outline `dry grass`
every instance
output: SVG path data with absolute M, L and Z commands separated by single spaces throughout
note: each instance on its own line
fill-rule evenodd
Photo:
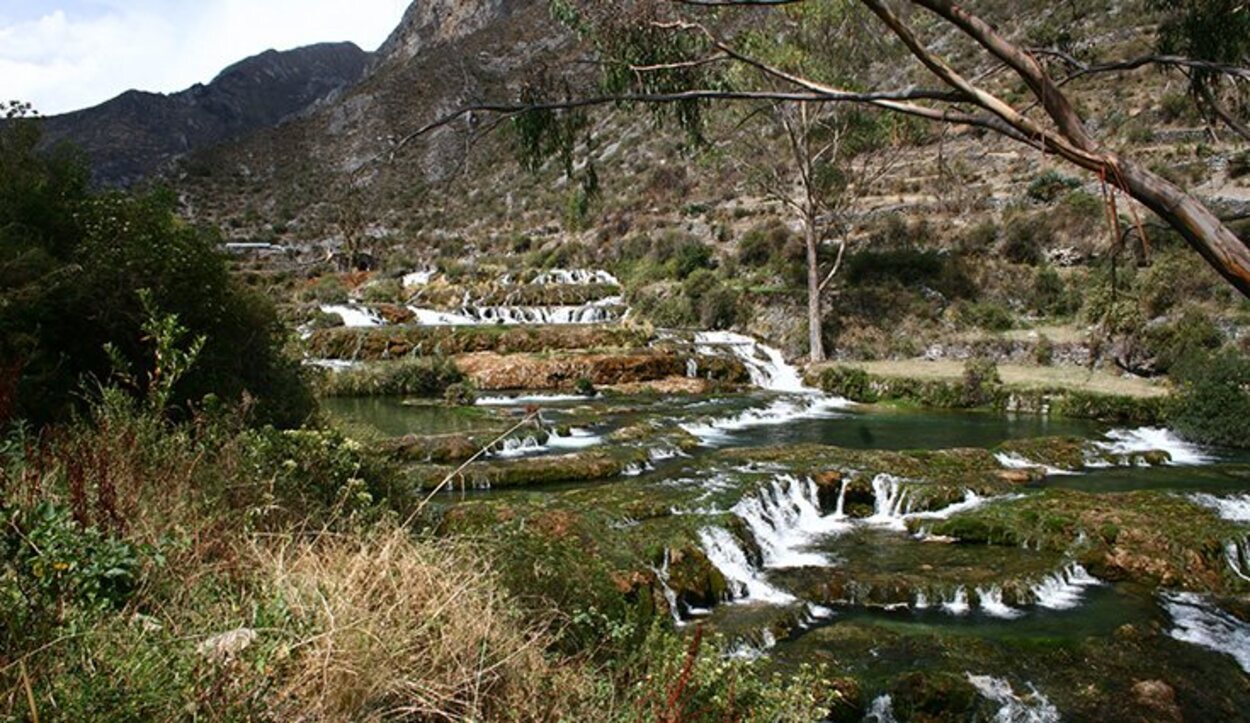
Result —
M 375 721 L 395 719 L 430 721 L 539 721 L 567 719 L 572 709 L 588 700 L 585 668 L 550 661 L 544 651 L 549 642 L 541 626 L 522 620 L 484 560 L 463 545 L 440 540 L 437 544 L 417 540 L 402 530 L 347 540 L 323 535 L 311 541 L 291 542 L 272 549 L 256 547 L 256 554 L 274 594 L 284 601 L 306 636 L 295 648 L 274 706 L 279 719 L 327 721 Z

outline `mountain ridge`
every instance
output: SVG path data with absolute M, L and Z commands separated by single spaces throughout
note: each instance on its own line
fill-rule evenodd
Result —
M 150 176 L 175 157 L 249 135 L 253 132 L 280 124 L 333 97 L 362 79 L 374 56 L 350 42 L 314 44 L 284 51 L 268 50 L 225 67 L 208 84 L 196 84 L 184 90 L 168 94 L 129 90 L 97 106 L 44 118 L 44 144 L 49 147 L 65 140 L 81 147 L 92 161 L 94 180 L 102 185 L 129 186 Z

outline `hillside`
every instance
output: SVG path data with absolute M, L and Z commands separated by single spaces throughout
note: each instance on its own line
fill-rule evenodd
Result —
M 351 43 L 325 43 L 282 52 L 270 50 L 232 65 L 207 84 L 166 95 L 132 90 L 94 107 L 45 119 L 45 143 L 49 146 L 68 140 L 85 150 L 92 162 L 95 180 L 106 185 L 129 185 L 152 175 L 173 157 L 246 136 L 260 129 L 271 128 L 321 102 L 327 101 L 362 78 L 372 56 Z

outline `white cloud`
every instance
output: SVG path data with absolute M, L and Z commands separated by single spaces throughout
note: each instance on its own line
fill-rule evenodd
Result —
M 287 49 L 316 42 L 350 40 L 369 50 L 375 49 L 399 22 L 408 0 L 189 0 L 59 0 L 39 15 L 5 24 L 0 19 L 0 98 L 29 100 L 45 115 L 91 106 L 131 88 L 170 93 L 210 79 L 227 65 L 270 48 Z

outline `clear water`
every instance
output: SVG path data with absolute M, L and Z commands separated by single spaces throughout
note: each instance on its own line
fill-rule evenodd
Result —
M 1057 710 L 1062 719 L 1118 719 L 1115 701 L 1140 680 L 1166 680 L 1188 720 L 1232 720 L 1243 714 L 1250 699 L 1236 653 L 1185 640 L 1154 591 L 1126 584 L 1089 585 L 1068 591 L 1071 605 L 1047 607 L 1023 594 L 1074 563 L 1058 554 L 1025 549 L 946 544 L 916 539 L 896 525 L 840 519 L 831 505 L 787 485 L 759 497 L 787 471 L 769 466 L 733 466 L 716 455 L 724 448 L 811 444 L 882 450 L 992 447 L 1006 440 L 1042 436 L 1104 437 L 1106 427 L 1082 421 L 967 413 L 896 411 L 834 407 L 807 414 L 787 411 L 778 419 L 726 429 L 688 456 L 659 460 L 641 476 L 458 495 L 447 502 L 511 499 L 602 511 L 644 503 L 668 507 L 680 514 L 639 528 L 639 535 L 661 538 L 676 520 L 697 520 L 706 552 L 735 583 L 740 599 L 693 618 L 736 641 L 740 655 L 765 655 L 778 668 L 824 661 L 863 680 L 868 700 L 886 694 L 901 676 L 918 669 L 972 680 L 982 692 L 979 720 L 1010 719 L 1011 705 Z M 382 435 L 469 433 L 500 426 L 529 404 L 541 404 L 549 424 L 580 426 L 600 435 L 639 423 L 697 428 L 750 413 L 767 417 L 779 402 L 810 399 L 762 393 L 723 396 L 525 400 L 452 413 L 439 406 L 405 406 L 398 399 L 330 400 L 327 408 L 349 428 L 369 428 Z M 1208 465 L 1112 468 L 1046 478 L 1035 485 L 1099 493 L 1151 490 L 1222 496 L 1250 493 L 1250 456 L 1218 450 Z M 746 560 L 724 535 L 725 519 L 736 514 L 765 543 L 765 559 Z M 1237 625 L 1231 616 L 1220 625 Z

